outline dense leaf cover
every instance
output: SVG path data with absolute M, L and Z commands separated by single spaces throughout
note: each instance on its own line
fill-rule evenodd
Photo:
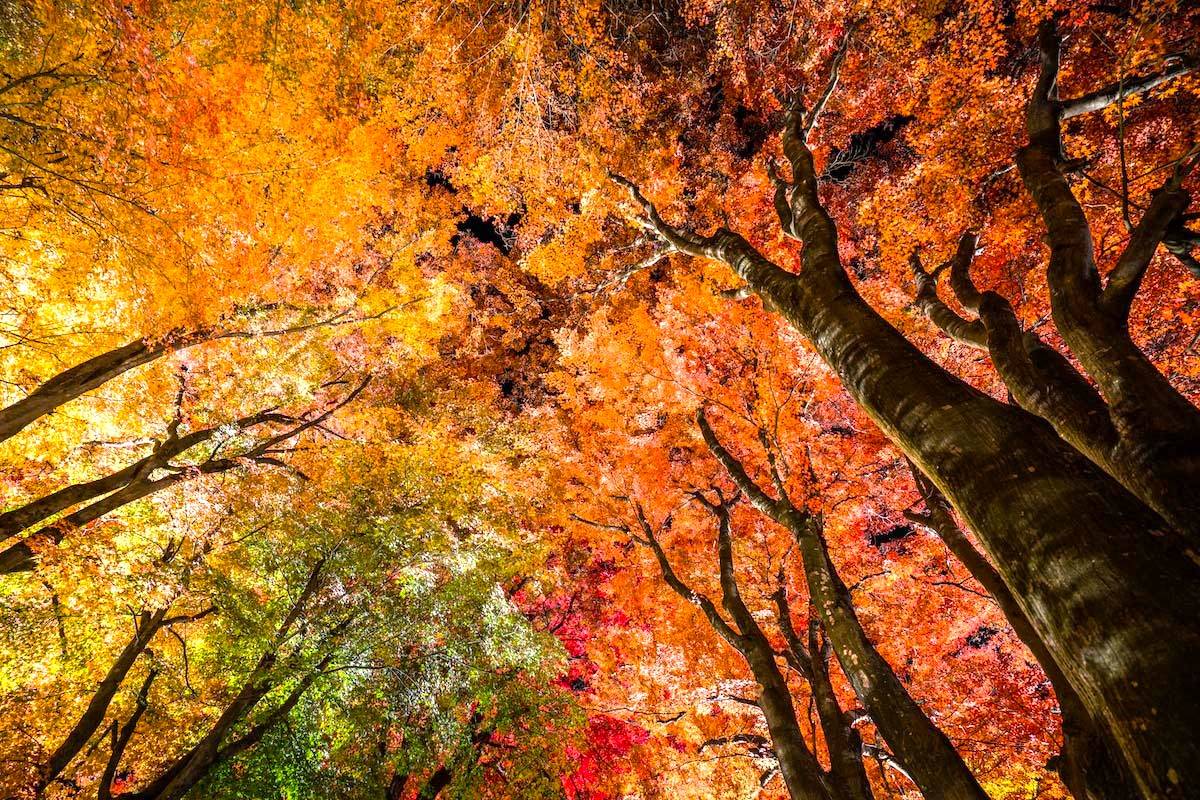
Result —
M 1096 367 L 1113 349 L 1082 347 L 1053 271 L 1061 247 L 1029 189 L 1027 115 L 1052 34 L 1062 48 L 1057 97 L 1117 90 L 1062 120 L 1062 173 L 1086 215 L 1099 276 L 1129 274 L 1131 246 L 1171 190 L 1183 195 L 1131 283 L 1130 346 L 1190 412 L 1200 390 L 1200 261 L 1188 199 L 1200 138 L 1200 9 L 1185 0 L 1137 3 L 688 0 L 363 0 L 230 3 L 0 0 L 0 732 L 0 798 L 643 798 L 1130 797 L 1072 785 L 1063 731 L 1085 716 L 1139 797 L 1200 797 L 1187 772 L 1125 765 L 1120 723 L 1098 715 L 1085 664 L 1046 665 L 1065 651 L 958 493 L 855 388 L 816 335 L 737 267 L 672 245 L 664 230 L 699 237 L 730 228 L 787 271 L 801 272 L 818 249 L 781 196 L 804 179 L 780 132 L 806 114 L 819 201 L 837 226 L 837 253 L 858 295 L 936 364 L 998 402 L 1022 407 L 1112 477 L 1111 490 L 1157 520 L 1144 535 L 1179 545 L 1175 562 L 1199 564 L 1179 471 L 1143 484 L 1131 464 L 1165 464 L 1198 443 L 1153 449 L 1125 410 L 1158 407 Z M 1089 376 L 1117 420 L 1112 449 L 1091 448 L 1053 386 L 1038 395 L 1010 374 L 991 309 L 950 288 L 967 269 L 975 287 L 1008 303 L 1020 336 Z M 915 710 L 906 726 L 943 737 L 975 794 L 938 793 L 887 720 L 898 706 Z M 789 769 L 815 757 L 813 795 Z M 781 722 L 768 709 L 774 679 L 788 700 Z M 856 669 L 877 653 L 891 679 Z M 788 730 L 804 752 L 793 762 L 782 737 Z M 907 699 L 871 694 L 881 679 Z

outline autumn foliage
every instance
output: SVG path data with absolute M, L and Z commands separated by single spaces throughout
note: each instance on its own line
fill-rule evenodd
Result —
M 137 2 L 13 0 L 0 6 L 0 798 L 185 798 L 665 798 L 1171 800 L 1200 797 L 1200 684 L 1197 679 L 1200 275 L 1200 10 L 1188 2 L 765 3 L 760 0 Z

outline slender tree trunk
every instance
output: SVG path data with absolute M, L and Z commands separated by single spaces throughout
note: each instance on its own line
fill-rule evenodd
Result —
M 195 343 L 179 336 L 172 345 L 169 338 L 152 344 L 140 339 L 94 357 L 64 371 L 46 381 L 24 398 L 0 410 L 0 442 L 10 438 L 41 417 L 50 413 L 65 403 L 76 398 L 127 371 L 155 360 L 165 354 Z
M 138 800 L 178 800 L 220 763 L 257 744 L 270 729 L 289 714 L 302 695 L 321 673 L 334 655 L 329 652 L 317 666 L 302 679 L 280 706 L 243 736 L 227 745 L 222 745 L 235 726 L 248 715 L 278 683 L 272 676 L 281 647 L 302 615 L 310 600 L 322 585 L 325 560 L 321 559 L 311 569 L 306 583 L 277 630 L 270 647 L 262 655 L 235 698 L 225 709 L 205 736 L 154 783 L 137 794 Z M 350 622 L 352 616 L 332 631 L 331 638 L 336 638 Z
M 385 790 L 385 800 L 402 800 L 404 792 L 410 778 L 409 773 L 394 772 Z
M 128 371 L 151 362 L 165 355 L 183 350 L 204 342 L 220 339 L 243 339 L 276 337 L 308 331 L 318 328 L 375 319 L 393 310 L 389 308 L 379 314 L 361 318 L 348 318 L 345 312 L 336 313 L 325 319 L 278 329 L 253 332 L 205 327 L 193 330 L 175 329 L 157 340 L 138 339 L 84 361 L 47 380 L 26 397 L 0 410 L 0 442 L 10 438 L 41 417 L 51 413 L 62 405 Z M 272 304 L 253 310 L 257 313 L 273 310 L 279 306 Z
M 221 430 L 218 426 L 194 431 L 182 436 L 176 436 L 174 430 L 146 456 L 127 466 L 95 480 L 71 485 L 30 502 L 25 505 L 0 514 L 0 540 L 10 538 L 40 522 L 76 505 L 104 496 L 135 483 L 149 483 L 150 476 L 155 470 L 169 465 L 172 459 L 212 439 Z M 267 422 L 293 422 L 291 418 L 272 412 L 262 412 L 255 415 L 236 420 L 231 424 L 239 431 Z
M 280 445 L 307 430 L 316 427 L 339 409 L 353 401 L 371 381 L 369 376 L 336 404 L 319 414 L 303 420 L 267 410 L 231 423 L 240 431 L 265 423 L 293 423 L 292 427 L 260 441 L 249 449 L 235 456 L 208 459 L 195 464 L 177 466 L 169 463 L 172 457 L 210 439 L 219 429 L 203 429 L 177 438 L 173 429 L 167 440 L 148 456 L 117 474 L 126 482 L 117 489 L 34 534 L 56 544 L 60 543 L 69 533 L 123 506 L 180 483 L 202 475 L 216 474 L 242 467 L 251 462 L 275 467 L 286 466 L 275 454 L 283 452 Z M 38 566 L 34 551 L 26 539 L 0 551 L 0 574 L 33 570 Z M 103 493 L 99 490 L 112 484 L 106 482 L 99 486 L 87 483 L 85 492 L 94 497 Z M 15 512 L 25 518 L 39 515 L 45 507 L 27 511 L 28 506 Z M 167 470 L 168 474 L 158 478 L 152 478 L 157 469 Z M 61 505 L 65 498 L 60 497 L 48 502 L 52 505 Z
M 819 518 L 797 509 L 785 495 L 773 500 L 749 476 L 742 465 L 722 446 L 701 412 L 697 417 L 706 443 L 738 487 L 760 511 L 793 533 L 799 547 L 811 601 L 831 642 L 843 670 L 859 698 L 894 753 L 927 797 L 950 798 L 958 800 L 988 800 L 986 795 L 946 736 L 929 720 L 876 649 L 859 622 L 849 592 L 828 555 Z M 782 490 L 782 480 L 776 479 L 777 492 Z
M 148 706 L 150 688 L 157 675 L 157 670 L 151 669 L 137 695 L 135 710 L 125 724 L 118 729 L 114 722 L 112 730 L 110 757 L 100 779 L 97 796 L 99 800 L 112 800 L 112 784 L 126 748 L 141 718 Z
M 200 473 L 209 473 L 223 470 L 178 471 L 157 480 L 142 479 L 131 483 L 34 534 L 56 544 L 60 543 L 69 533 L 123 506 L 144 498 L 160 490 L 184 481 Z M 0 551 L 0 574 L 33 570 L 38 565 L 34 550 L 26 541 L 19 541 Z M 231 461 L 221 460 L 229 470 L 238 464 Z
M 829 755 L 833 782 L 842 796 L 855 800 L 873 800 L 873 794 L 862 757 L 862 739 L 850 725 L 835 694 L 828 670 L 829 649 L 826 642 L 819 641 L 819 623 L 815 619 L 810 622 L 808 630 L 808 647 L 801 641 L 793 626 L 785 588 L 782 584 L 773 596 L 780 628 L 788 647 L 787 655 L 789 663 L 804 676 L 810 687 Z
M 780 497 L 774 500 L 752 480 L 744 468 L 718 440 L 701 411 L 697 418 L 706 443 L 741 491 L 745 493 L 755 507 L 791 532 L 799 545 L 811 601 L 829 637 L 842 668 L 858 696 L 901 763 L 928 797 L 984 800 L 988 798 L 945 735 L 929 720 L 876 649 L 857 619 L 850 593 L 829 557 L 819 518 L 795 507 L 783 491 L 783 480 L 771 468 Z
M 121 651 L 98 686 L 84 712 L 63 741 L 48 758 L 43 767 L 38 787 L 39 792 L 61 774 L 63 770 L 87 744 L 103 722 L 110 704 L 124 679 L 138 657 L 144 652 L 155 635 L 162 626 L 168 610 L 164 607 L 151 612 L 145 611 L 138 616 L 134 637 Z
M 718 542 L 723 606 L 733 619 L 733 627 L 726 621 L 709 598 L 690 589 L 679 579 L 639 507 L 637 514 L 643 537 L 640 542 L 654 551 L 665 581 L 682 598 L 699 605 L 713 629 L 744 657 L 760 689 L 759 706 L 763 713 L 781 774 L 792 800 L 839 800 L 815 756 L 808 748 L 796 716 L 791 694 L 768 640 L 740 596 L 734 572 L 729 514 L 723 500 L 715 505 L 697 493 L 696 498 L 703 503 L 718 520 Z

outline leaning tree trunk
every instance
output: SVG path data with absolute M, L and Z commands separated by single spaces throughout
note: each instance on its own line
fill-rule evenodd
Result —
M 715 505 L 697 493 L 696 498 L 705 505 L 718 520 L 718 548 L 722 604 L 733 620 L 733 624 L 728 623 L 709 598 L 687 586 L 676 574 L 641 509 L 637 507 L 637 516 L 642 536 L 634 538 L 653 551 L 665 581 L 680 597 L 700 607 L 711 627 L 745 659 L 760 689 L 758 704 L 763 713 L 783 781 L 792 800 L 851 800 L 838 795 L 805 741 L 796 716 L 791 694 L 770 643 L 740 596 L 734 572 L 729 514 L 723 498 Z
M 1050 253 L 1047 271 L 1052 313 L 1059 333 L 1098 388 L 1080 373 L 1071 362 L 1032 331 L 1024 330 L 1010 304 L 995 291 L 979 292 L 968 275 L 978 236 L 966 232 L 950 265 L 950 284 L 963 307 L 980 318 L 970 322 L 938 300 L 933 276 L 924 271 L 916 254 L 912 257 L 917 287 L 916 303 L 939 328 L 958 341 L 988 352 L 1000 377 L 1020 406 L 1050 422 L 1060 436 L 1157 512 L 1185 537 L 1193 550 L 1200 547 L 1200 498 L 1191 488 L 1200 477 L 1200 411 L 1182 396 L 1134 343 L 1129 331 L 1129 309 L 1160 244 L 1168 246 L 1192 199 L 1183 186 L 1186 175 L 1200 160 L 1198 152 L 1184 158 L 1153 195 L 1102 289 L 1088 219 L 1064 175 L 1073 166 L 1062 156 L 1061 121 L 1165 81 L 1166 75 L 1131 80 L 1073 101 L 1060 101 L 1057 88 L 1060 41 L 1050 21 L 1040 31 L 1042 70 L 1025 115 L 1029 143 L 1018 152 L 1016 164 L 1047 228 Z M 1192 67 L 1183 65 L 1172 74 L 1182 74 Z
M 268 410 L 233 421 L 232 426 L 240 432 L 264 423 L 291 423 L 292 427 L 263 439 L 239 454 L 218 458 L 212 452 L 206 460 L 185 466 L 170 464 L 170 458 L 209 439 L 221 429 L 217 428 L 196 431 L 181 437 L 176 436 L 177 419 L 170 427 L 168 438 L 149 455 L 133 465 L 96 481 L 68 488 L 0 517 L 0 524 L 7 524 L 11 528 L 35 518 L 44 518 L 53 508 L 62 509 L 67 500 L 86 497 L 101 497 L 32 535 L 57 545 L 71 532 L 117 509 L 180 483 L 204 475 L 220 474 L 253 463 L 276 467 L 285 466 L 278 456 L 287 450 L 279 445 L 322 423 L 338 410 L 353 401 L 371 381 L 369 375 L 343 398 L 328 409 L 306 420 Z M 37 565 L 34 548 L 24 539 L 0 551 L 0 574 L 33 570 Z M 100 496 L 115 485 L 121 487 L 104 496 Z M 166 471 L 165 475 L 155 478 L 155 471 Z
M 120 652 L 95 690 L 84 712 L 63 741 L 51 754 L 43 766 L 38 784 L 39 792 L 54 781 L 87 744 L 102 724 L 109 707 L 125 677 L 138 657 L 144 652 L 155 635 L 163 625 L 169 608 L 165 606 L 152 612 L 144 611 L 136 619 L 134 637 Z
M 209 326 L 189 330 L 175 329 L 157 339 L 141 338 L 88 359 L 48 379 L 24 398 L 0 410 L 0 442 L 10 438 L 41 417 L 51 413 L 64 404 L 79 397 L 128 371 L 156 360 L 161 357 L 205 342 L 222 339 L 274 338 L 324 327 L 375 319 L 393 310 L 389 308 L 379 314 L 361 318 L 348 318 L 345 312 L 336 313 L 323 320 L 263 331 L 224 330 L 219 327 Z M 278 304 L 270 304 L 251 311 L 258 313 L 278 308 Z
M 782 583 L 773 596 L 779 627 L 788 646 L 785 656 L 789 663 L 803 675 L 808 683 L 824 736 L 831 766 L 831 776 L 839 792 L 851 800 L 873 800 L 874 796 L 863 760 L 863 743 L 859 734 L 851 725 L 837 698 L 828 669 L 829 650 L 827 637 L 823 642 L 819 639 L 820 625 L 817 619 L 811 619 L 808 628 L 808 643 L 807 648 L 797 634 L 792 622 L 786 587 Z
M 64 371 L 43 383 L 26 397 L 0 410 L 0 442 L 10 438 L 41 417 L 52 412 L 59 407 L 125 372 L 153 361 L 169 352 L 194 344 L 193 340 L 182 337 L 168 337 L 153 343 L 139 339 L 94 357 Z
M 126 800 L 178 800 L 220 762 L 257 743 L 268 730 L 288 713 L 328 661 L 324 661 L 301 681 L 279 708 L 241 738 L 222 748 L 223 743 L 232 731 L 278 684 L 274 674 L 280 649 L 292 634 L 310 601 L 322 587 L 326 562 L 324 558 L 317 561 L 309 571 L 305 584 L 278 626 L 274 635 L 237 693 L 200 741 L 170 765 L 143 789 L 120 796 Z
M 1180 556 L 1184 541 L 1161 518 L 1064 441 L 1040 418 L 992 399 L 942 370 L 869 307 L 854 288 L 838 259 L 836 225 L 818 200 L 816 173 L 795 113 L 783 137 L 796 183 L 779 185 L 783 226 L 804 243 L 801 274 L 790 273 L 762 256 L 742 237 L 723 228 L 709 238 L 671 228 L 633 185 L 622 179 L 661 236 L 677 251 L 724 262 L 811 342 L 848 391 L 891 440 L 925 472 L 965 518 L 1094 719 L 1105 725 L 1147 798 L 1183 798 L 1200 794 L 1200 677 L 1193 654 L 1200 651 L 1200 562 Z
M 742 465 L 718 440 L 701 411 L 698 420 L 705 442 L 735 483 L 757 509 L 792 533 L 799 547 L 811 601 L 843 670 L 856 694 L 896 756 L 926 796 L 959 800 L 984 800 L 988 798 L 947 737 L 927 717 L 874 646 L 858 620 L 849 591 L 828 555 L 820 518 L 794 506 L 783 491 L 783 480 L 776 475 L 775 486 L 781 497 L 772 498 L 750 478 Z
M 951 506 L 932 484 L 914 468 L 913 475 L 927 509 L 924 514 L 906 513 L 907 518 L 932 530 L 993 599 L 1017 636 L 1043 668 L 1059 702 L 1064 747 L 1056 760 L 1056 768 L 1064 783 L 1077 800 L 1120 800 L 1135 796 L 1134 784 L 1105 734 L 1090 718 L 1082 702 L 997 571 L 970 542 L 953 517 Z

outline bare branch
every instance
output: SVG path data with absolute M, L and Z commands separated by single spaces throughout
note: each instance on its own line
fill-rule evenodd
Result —
M 1146 92 L 1164 83 L 1192 72 L 1196 67 L 1197 60 L 1193 54 L 1177 53 L 1166 56 L 1167 67 L 1161 72 L 1129 79 L 1107 86 L 1093 92 L 1060 103 L 1060 115 L 1063 120 L 1103 109 L 1125 98 Z

